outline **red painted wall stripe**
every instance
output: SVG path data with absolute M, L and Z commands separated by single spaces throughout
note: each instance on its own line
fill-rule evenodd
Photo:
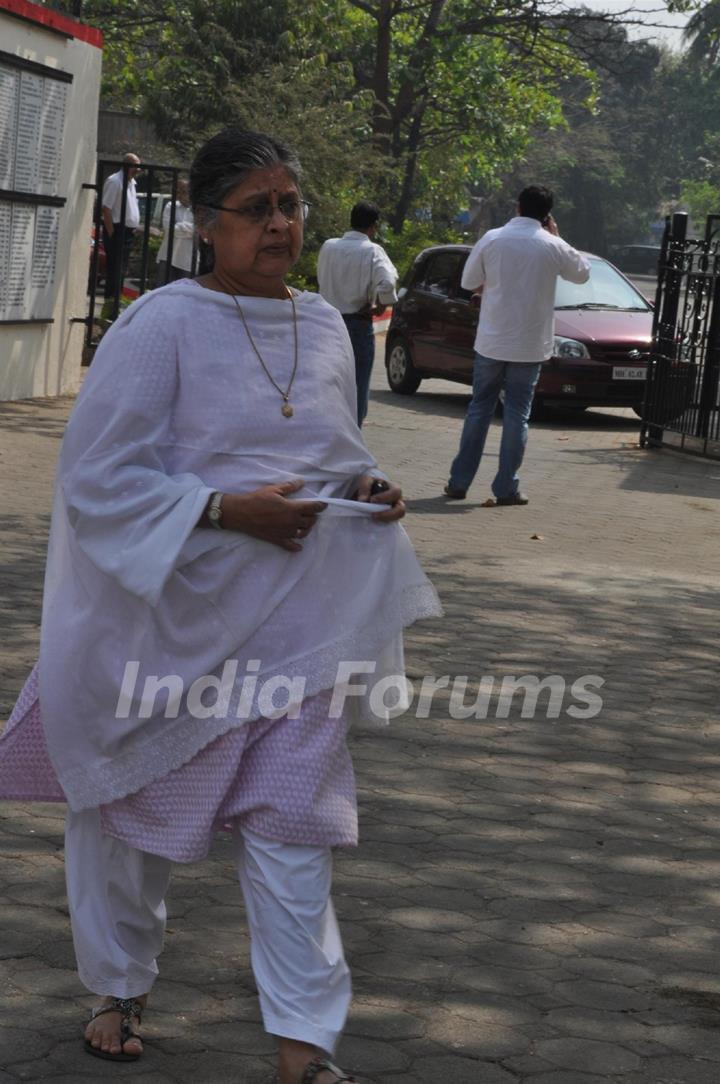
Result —
M 42 25 L 99 48 L 103 47 L 103 35 L 101 30 L 78 22 L 67 16 L 27 0 L 0 0 L 0 11 L 5 11 L 22 19 Z

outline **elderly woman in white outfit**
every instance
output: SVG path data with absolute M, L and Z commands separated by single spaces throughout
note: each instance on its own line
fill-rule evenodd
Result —
M 84 1035 L 88 1053 L 121 1061 L 140 1057 L 139 1020 L 157 971 L 171 863 L 204 857 L 215 829 L 231 828 L 251 935 L 252 961 L 266 1030 L 278 1038 L 279 1084 L 333 1084 L 349 1078 L 330 1060 L 349 1008 L 350 981 L 330 897 L 331 847 L 357 843 L 355 790 L 347 744 L 348 704 L 367 717 L 383 717 L 386 692 L 402 670 L 402 628 L 417 618 L 439 614 L 439 604 L 398 521 L 405 514 L 401 490 L 383 478 L 357 429 L 353 354 L 342 319 L 320 296 L 287 288 L 283 277 L 301 252 L 305 211 L 295 156 L 272 137 L 226 128 L 200 149 L 191 171 L 191 201 L 201 238 L 214 252 L 214 270 L 196 280 L 181 280 L 136 301 L 106 335 L 83 387 L 61 450 L 47 570 L 40 657 L 0 743 L 0 796 L 68 801 L 66 849 L 68 895 L 79 973 L 84 984 L 102 998 Z

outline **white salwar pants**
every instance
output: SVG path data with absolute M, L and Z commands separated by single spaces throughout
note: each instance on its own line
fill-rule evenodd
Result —
M 266 1032 L 308 1043 L 332 1054 L 343 1028 L 351 997 L 351 985 L 330 893 L 333 856 L 329 848 L 279 843 L 240 827 L 233 835 L 239 879 L 244 897 L 251 942 L 251 959 Z M 172 866 L 170 859 L 141 851 L 101 832 L 99 811 L 90 810 L 79 813 L 68 811 L 65 848 L 68 899 L 79 978 L 94 993 L 124 998 L 148 993 L 157 977 L 166 919 L 165 897 Z

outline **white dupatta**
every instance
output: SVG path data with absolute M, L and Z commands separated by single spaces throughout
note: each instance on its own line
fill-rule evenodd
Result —
M 262 714 L 258 695 L 269 678 L 303 678 L 305 696 L 333 686 L 341 663 L 354 660 L 375 665 L 374 679 L 401 666 L 401 629 L 417 618 L 440 614 L 439 604 L 402 527 L 370 521 L 367 507 L 345 500 L 361 473 L 379 473 L 355 422 L 354 364 L 341 316 L 317 295 L 305 293 L 296 298 L 300 349 L 291 420 L 280 415 L 281 401 L 249 347 L 232 299 L 184 280 L 144 296 L 123 315 L 102 341 L 70 421 L 60 455 L 47 567 L 40 658 L 40 702 L 48 750 L 71 808 L 82 809 L 113 801 L 179 767 L 220 734 Z M 245 535 L 195 526 L 213 490 L 244 493 L 267 483 L 303 478 L 297 499 L 321 497 L 330 503 L 296 555 Z M 287 301 L 245 298 L 242 303 L 254 337 L 278 383 L 285 388 L 292 365 L 292 313 Z M 178 679 L 186 692 L 199 677 L 224 675 L 228 659 L 238 663 L 224 710 L 201 718 L 183 696 L 175 708 L 160 694 L 149 716 L 141 698 L 146 677 Z M 137 681 L 128 693 L 128 664 L 138 663 Z M 256 692 L 250 693 L 248 675 L 257 676 Z

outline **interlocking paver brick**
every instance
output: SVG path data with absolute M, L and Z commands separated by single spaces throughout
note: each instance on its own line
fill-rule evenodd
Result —
M 601 1075 L 593 1074 L 559 1071 L 553 1070 L 547 1073 L 543 1072 L 536 1076 L 532 1076 L 532 1084 L 602 1084 L 606 1084 L 610 1080 L 615 1080 L 618 1078 L 611 1078 L 604 1074 Z M 660 1080 L 655 1079 L 654 1084 L 660 1084 Z M 629 1079 L 624 1076 L 623 1080 Z
M 545 421 L 533 430 L 523 480 L 532 504 L 519 510 L 483 508 L 493 464 L 485 462 L 468 501 L 449 505 L 440 493 L 456 448 L 467 396 L 458 386 L 429 381 L 412 400 L 389 394 L 377 369 L 366 437 L 384 468 L 402 482 L 411 503 L 406 525 L 445 605 L 446 617 L 410 630 L 406 660 L 417 693 L 425 676 L 466 678 L 464 719 L 449 688 L 437 690 L 426 718 L 403 717 L 386 730 L 360 727 L 352 737 L 359 789 L 362 844 L 358 852 L 337 854 L 335 899 L 354 976 L 355 1002 L 338 1058 L 376 1084 L 712 1084 L 720 1078 L 720 985 L 714 964 L 720 915 L 718 836 L 720 745 L 716 678 L 720 564 L 714 526 L 720 493 L 720 464 L 636 448 L 637 424 L 628 412 L 597 412 Z M 0 1084 L 39 1080 L 77 1084 L 119 1075 L 148 1084 L 266 1084 L 272 1074 L 272 1043 L 262 1030 L 230 845 L 219 837 L 207 862 L 175 870 L 165 952 L 147 1023 L 147 1053 L 132 1067 L 100 1067 L 81 1050 L 81 1025 L 92 999 L 75 978 L 63 888 L 61 807 L 14 804 L 0 807 L 3 1027 L 0 1037 Z M 70 399 L 0 404 L 0 532 L 4 544 L 0 583 L 0 619 L 5 634 L 0 712 L 6 715 L 37 650 L 42 579 L 54 462 Z M 498 715 L 500 680 L 524 674 L 557 675 L 566 684 L 558 716 L 524 712 L 519 697 Z M 592 719 L 573 718 L 573 681 L 593 673 L 604 679 L 602 711 Z M 499 426 L 492 426 L 488 455 L 497 449 Z
M 582 1038 L 545 1039 L 537 1044 L 538 1054 L 561 1069 L 574 1069 L 590 1072 L 600 1071 L 605 1078 L 617 1073 L 625 1073 L 640 1067 L 642 1059 L 627 1048 L 618 1044 Z
M 717 1064 L 691 1056 L 685 1058 L 671 1057 L 658 1057 L 648 1061 L 641 1071 L 631 1073 L 623 1077 L 623 1084 L 717 1084 Z M 557 1083 L 548 1081 L 547 1084 Z

